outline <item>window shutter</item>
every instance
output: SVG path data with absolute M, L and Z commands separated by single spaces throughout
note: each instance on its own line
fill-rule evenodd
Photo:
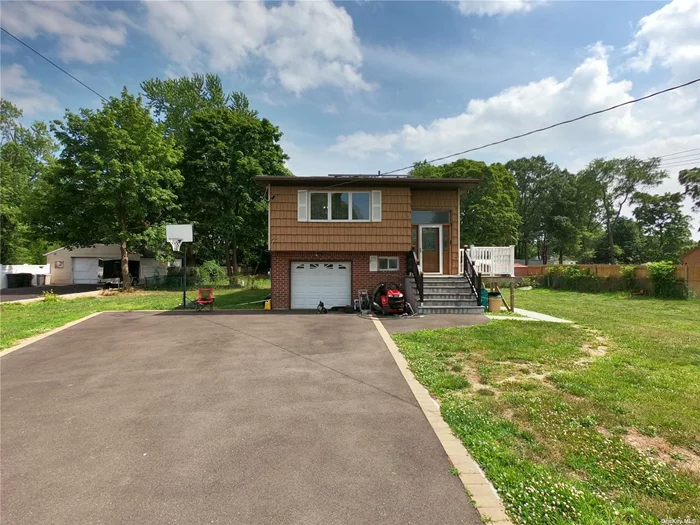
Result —
M 382 191 L 372 191 L 372 222 L 381 222 L 382 206 Z
M 369 269 L 370 272 L 374 272 L 378 271 L 378 256 L 370 256 L 370 260 Z
M 307 190 L 298 190 L 298 222 L 304 222 L 308 221 L 308 205 Z

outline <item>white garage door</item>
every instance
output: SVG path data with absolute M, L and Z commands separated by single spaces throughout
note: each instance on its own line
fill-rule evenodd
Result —
M 351 262 L 292 262 L 291 281 L 291 307 L 301 309 L 316 308 L 321 300 L 327 309 L 334 306 L 345 306 L 351 304 Z
M 73 284 L 95 284 L 99 283 L 98 273 L 99 265 L 99 258 L 72 258 L 72 272 Z

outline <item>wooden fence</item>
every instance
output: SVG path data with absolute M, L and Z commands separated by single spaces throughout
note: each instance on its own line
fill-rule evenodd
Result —
M 700 266 L 678 265 L 676 268 L 676 278 L 684 280 L 695 297 L 700 297 Z M 590 269 L 591 273 L 598 277 L 621 277 L 620 269 L 620 265 L 600 264 L 579 264 L 575 265 L 580 269 Z M 551 267 L 559 267 L 559 265 L 541 265 L 539 266 L 526 266 L 526 275 L 522 267 L 519 268 L 521 275 L 531 277 L 547 275 Z M 649 270 L 644 266 L 635 266 L 635 278 L 639 280 L 649 280 Z

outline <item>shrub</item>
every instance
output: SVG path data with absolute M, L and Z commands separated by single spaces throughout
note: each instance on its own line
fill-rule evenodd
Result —
M 620 273 L 625 285 L 626 289 L 631 291 L 636 289 L 636 267 L 633 265 L 628 265 L 626 266 L 620 266 Z
M 225 269 L 219 265 L 217 261 L 213 260 L 209 260 L 204 262 L 201 266 L 201 276 L 205 283 L 216 283 L 225 282 L 227 279 L 227 277 Z
M 533 287 L 533 288 L 537 286 L 537 282 L 535 278 L 529 277 L 522 277 L 519 283 L 519 287 Z
M 654 296 L 665 298 L 675 298 L 686 299 L 688 296 L 687 288 L 682 280 L 676 279 L 675 275 L 676 265 L 671 261 L 662 261 L 654 263 L 647 264 L 651 281 Z
M 52 289 L 50 290 L 46 290 L 42 292 L 42 297 L 43 302 L 48 303 L 59 302 L 60 298 Z

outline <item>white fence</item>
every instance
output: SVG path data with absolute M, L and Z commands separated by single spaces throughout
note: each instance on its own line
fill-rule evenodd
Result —
M 50 275 L 51 271 L 50 265 L 39 265 L 19 264 L 17 265 L 0 265 L 0 288 L 3 289 L 7 287 L 7 281 L 6 274 L 22 274 L 26 273 L 34 275 Z
M 515 261 L 514 252 L 515 246 L 495 247 L 477 247 L 473 246 L 467 249 L 468 256 L 474 265 L 477 272 L 486 276 L 514 276 L 514 267 Z M 463 273 L 463 252 L 460 250 L 460 273 Z

